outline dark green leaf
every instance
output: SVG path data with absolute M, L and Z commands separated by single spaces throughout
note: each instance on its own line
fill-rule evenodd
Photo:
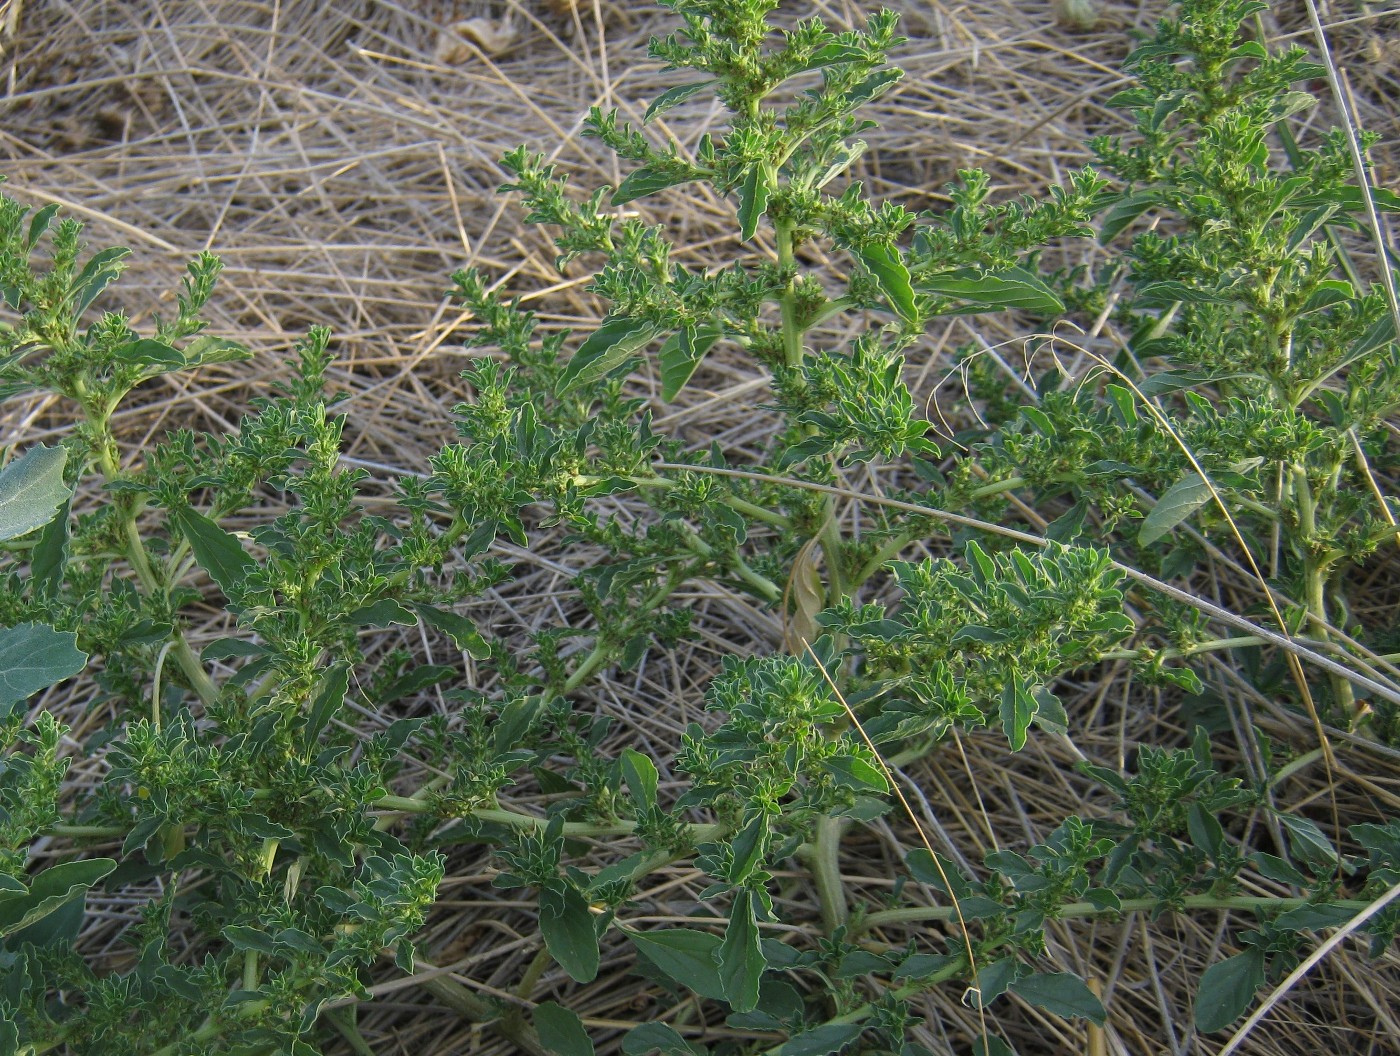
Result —
M 611 204 L 617 207 L 667 188 L 689 182 L 699 178 L 698 173 L 691 171 L 665 171 L 648 165 L 634 171 L 627 176 L 611 197 Z
M 1216 817 L 1200 803 L 1192 803 L 1188 813 L 1188 832 L 1194 846 L 1205 853 L 1213 860 L 1218 859 L 1224 844 L 1224 835 L 1222 827 Z
M 975 313 L 1007 309 L 1025 310 L 1043 315 L 1058 315 L 1065 311 L 1064 302 L 1040 279 L 1022 268 L 1012 268 L 1004 271 L 980 273 L 970 268 L 919 279 L 917 288 L 948 298 L 970 302 L 964 306 L 953 309 L 956 314 Z
M 1289 930 L 1308 930 L 1312 931 L 1343 926 L 1353 919 L 1359 911 L 1346 906 L 1322 903 L 1305 905 L 1289 911 L 1279 916 L 1274 922 L 1276 926 Z
M 349 684 L 349 665 L 343 662 L 336 662 L 325 672 L 321 688 L 310 708 L 303 731 L 303 735 L 308 745 L 314 744 L 322 731 L 326 728 L 343 705 Z
M 51 867 L 32 879 L 27 896 L 0 899 L 0 937 L 11 935 L 61 908 L 72 900 L 83 897 L 89 888 L 110 874 L 117 866 L 113 859 L 95 858 L 64 863 Z
M 860 49 L 849 44 L 835 42 L 826 45 L 814 52 L 811 58 L 798 72 L 806 72 L 831 65 L 859 61 L 865 57 L 865 53 Z
M 1012 751 L 1020 751 L 1025 745 L 1029 727 L 1038 709 L 1038 703 L 1033 695 L 1023 686 L 1018 683 L 1007 684 L 1003 690 L 1000 709 L 1000 717 L 1002 726 Z
M 31 580 L 39 596 L 54 597 L 62 583 L 67 562 L 71 497 L 63 503 L 55 516 L 42 528 L 30 558 Z
M 633 799 L 646 811 L 652 810 L 656 805 L 656 797 L 658 782 L 658 771 L 652 760 L 645 755 L 628 747 L 623 752 L 620 760 L 623 778 Z
M 1016 1056 L 1015 1050 L 1000 1038 L 994 1035 L 982 1035 L 974 1043 L 971 1056 Z
M 551 956 L 578 982 L 589 983 L 597 976 L 600 956 L 594 916 L 586 899 L 573 885 L 561 880 L 542 888 L 540 898 L 540 929 Z
M 575 353 L 556 384 L 556 392 L 562 395 L 579 386 L 596 382 L 624 363 L 653 339 L 656 334 L 656 327 L 647 321 L 626 317 L 608 319 L 589 336 Z
M 773 188 L 774 176 L 768 164 L 756 162 L 749 169 L 740 185 L 740 203 L 738 214 L 741 241 L 746 241 L 752 238 L 756 232 L 759 221 L 766 211 Z
M 1010 990 L 1031 1004 L 1057 1015 L 1087 1019 L 1102 1027 L 1106 1017 L 1106 1011 L 1101 1001 L 1078 976 L 1068 973 L 1043 973 L 1029 976 L 1011 983 Z
M 672 402 L 688 382 L 722 332 L 718 326 L 704 325 L 689 331 L 685 330 L 676 333 L 663 344 L 659 354 L 661 368 L 662 400 Z
M 179 350 L 166 343 L 150 339 L 141 339 L 119 346 L 114 353 L 120 361 L 134 365 L 155 366 L 171 370 L 180 369 L 186 365 L 185 357 Z
M 121 260 L 130 254 L 130 250 L 123 247 L 114 247 L 97 252 L 89 260 L 73 283 L 69 293 L 74 298 L 73 317 L 80 318 L 92 301 L 121 273 Z
M 974 987 L 969 998 L 974 1008 L 985 1008 L 994 1000 L 1006 991 L 1021 973 L 1020 966 L 1013 955 L 992 963 L 982 968 L 977 974 Z
M 1140 524 L 1138 539 L 1140 545 L 1150 545 L 1166 535 L 1212 499 L 1211 489 L 1200 475 L 1192 470 L 1170 487 Z
M 345 619 L 346 624 L 353 627 L 363 627 L 414 626 L 418 621 L 415 614 L 402 604 L 391 599 L 382 599 L 348 615 Z
M 1210 966 L 1201 977 L 1195 1006 L 1195 1022 L 1197 1029 L 1203 1033 L 1209 1033 L 1223 1029 L 1241 1016 L 1250 1005 L 1258 988 L 1264 981 L 1264 955 L 1257 947 L 1251 949 Z
M 1296 856 L 1311 864 L 1325 868 L 1334 865 L 1337 861 L 1337 850 L 1315 822 L 1297 815 L 1279 814 L 1279 821 L 1287 832 L 1290 846 Z
M 58 203 L 50 203 L 37 211 L 31 220 L 25 242 L 26 251 L 32 249 L 49 227 L 58 212 L 59 207 Z
M 622 1051 L 629 1056 L 645 1056 L 658 1051 L 663 1056 L 698 1056 L 703 1050 L 689 1044 L 675 1029 L 661 1022 L 649 1022 L 634 1028 L 625 1035 L 622 1042 Z
M 859 250 L 858 256 L 874 278 L 896 314 L 907 321 L 915 319 L 917 312 L 915 297 L 908 270 L 898 252 L 890 246 L 879 244 L 871 244 Z
M 9 628 L 0 628 L 0 718 L 9 713 L 11 705 L 24 700 L 33 694 L 81 672 L 87 661 L 87 655 L 76 648 L 76 633 L 57 631 L 45 624 L 25 623 Z
M 473 621 L 468 618 L 447 610 L 424 604 L 413 605 L 421 623 L 436 628 L 449 636 L 458 648 L 477 660 L 487 660 L 490 656 L 490 646 L 482 636 Z
M 533 1022 L 541 1044 L 553 1056 L 594 1056 L 594 1046 L 577 1014 L 549 1000 L 537 1006 L 533 1013 Z
M 725 878 L 732 884 L 742 884 L 762 863 L 767 844 L 769 828 L 768 815 L 760 809 L 752 812 L 732 841 L 732 855 L 729 868 Z
M 823 761 L 823 767 L 836 776 L 841 783 L 851 787 L 874 790 L 880 793 L 888 793 L 889 787 L 885 778 L 879 769 L 857 756 L 838 756 Z
M 62 447 L 35 446 L 0 471 L 0 543 L 26 534 L 49 523 L 68 500 L 71 492 L 64 482 L 63 472 L 66 461 L 66 450 Z
M 829 1056 L 840 1051 L 859 1037 L 863 1029 L 859 1024 L 831 1024 L 821 1025 L 796 1035 L 782 1045 L 778 1050 L 778 1056 Z
M 174 512 L 173 519 L 175 525 L 190 543 L 196 559 L 227 597 L 254 566 L 253 558 L 244 551 L 238 539 L 207 517 L 189 507 Z
M 668 976 L 703 997 L 718 1000 L 725 1000 L 725 992 L 717 965 L 717 956 L 722 940 L 713 934 L 685 929 L 667 929 L 643 933 L 628 931 L 624 932 L 637 948 L 642 953 Z
M 744 1012 L 754 1009 L 758 1002 L 761 977 L 766 965 L 762 950 L 756 916 L 756 894 L 750 890 L 740 889 L 736 894 L 725 935 L 716 955 L 725 998 L 736 1011 Z
M 1105 216 L 1099 235 L 1099 244 L 1106 245 L 1147 210 L 1157 203 L 1158 195 L 1154 192 L 1142 192 L 1122 197 L 1109 210 Z
M 248 361 L 253 358 L 253 352 L 245 346 L 234 341 L 201 335 L 189 342 L 184 351 L 185 366 L 194 367 L 211 364 Z
M 903 77 L 903 70 L 898 68 L 890 68 L 875 72 L 853 88 L 845 97 L 846 106 L 851 110 L 882 95 Z
M 707 88 L 716 83 L 715 79 L 711 79 L 673 87 L 666 91 L 650 104 L 643 117 L 643 123 L 647 123 Z

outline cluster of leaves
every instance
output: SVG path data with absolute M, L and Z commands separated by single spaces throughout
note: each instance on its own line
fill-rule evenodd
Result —
M 1351 627 L 1343 573 L 1395 530 L 1368 488 L 1400 390 L 1391 308 L 1358 278 L 1342 246 L 1362 204 L 1397 205 L 1382 191 L 1351 186 L 1345 139 L 1299 149 L 1285 122 L 1312 99 L 1290 87 L 1319 73 L 1296 49 L 1276 55 L 1240 34 L 1256 2 L 1187 0 L 1129 60 L 1138 84 L 1114 100 L 1137 120 L 1132 140 L 1095 143 L 1100 162 L 1037 198 L 993 204 L 986 174 L 963 172 L 946 209 L 922 214 L 872 200 L 848 173 L 865 151 L 863 107 L 899 83 L 893 14 L 838 34 L 815 18 L 776 30 L 773 0 L 674 0 L 684 29 L 652 45 L 658 60 L 699 76 L 656 99 L 647 120 L 709 93 L 732 117 L 688 152 L 595 110 L 587 130 L 634 168 L 623 182 L 578 201 L 543 155 L 520 149 L 502 161 L 533 222 L 554 227 L 561 270 L 585 259 L 607 317 L 580 342 L 548 332 L 476 271 L 453 277 L 482 344 L 500 351 L 466 371 L 473 398 L 454 409 L 459 433 L 378 517 L 363 512 L 365 474 L 340 460 L 345 418 L 325 384 L 331 335 L 317 328 L 296 346 L 288 381 L 225 436 L 174 432 L 126 466 L 111 421 L 124 396 L 154 378 L 252 354 L 202 331 L 219 264 L 207 254 L 191 263 L 174 317 L 143 337 L 116 311 L 89 320 L 128 251 L 84 252 L 78 224 L 0 197 L 0 295 L 16 319 L 0 329 L 3 394 L 55 393 L 76 410 L 62 447 L 31 446 L 0 473 L 0 1052 L 315 1053 L 327 1001 L 364 997 L 371 970 L 412 971 L 414 934 L 432 910 L 448 844 L 473 843 L 495 854 L 497 887 L 535 893 L 541 953 L 520 983 L 526 1000 L 550 958 L 580 984 L 598 977 L 606 941 L 621 935 L 659 991 L 727 1005 L 730 1026 L 789 1056 L 856 1051 L 919 1056 L 911 999 L 957 980 L 985 1007 L 1008 991 L 1054 1014 L 1103 1022 L 1107 1011 L 1081 978 L 1043 969 L 1046 922 L 1133 912 L 1253 912 L 1238 953 L 1207 970 L 1196 1025 L 1219 1030 L 1244 1012 L 1259 985 L 1291 969 L 1309 932 L 1346 922 L 1400 877 L 1400 832 L 1392 820 L 1353 824 L 1347 851 L 1306 817 L 1278 813 L 1276 854 L 1250 844 L 1230 819 L 1270 808 L 1263 788 L 1219 771 L 1202 733 L 1190 748 L 1143 745 L 1132 774 L 1089 765 L 1085 783 L 1108 791 L 1092 817 L 1067 816 L 1043 843 L 988 855 L 981 871 L 917 850 L 886 906 L 849 906 L 839 871 L 842 831 L 889 810 L 885 756 L 916 760 L 960 730 L 998 723 L 1010 749 L 1074 727 L 1056 681 L 1112 658 L 1154 684 L 1200 690 L 1196 673 L 1164 661 L 1215 644 L 1159 598 L 1134 598 L 1135 611 L 1177 632 L 1172 649 L 1134 646 L 1122 561 L 1170 578 L 1189 574 L 1206 547 L 1245 547 L 1297 603 L 1295 624 L 1327 642 Z M 1112 375 L 1017 403 L 981 383 L 989 426 L 946 459 L 905 378 L 903 357 L 939 316 L 1012 310 L 1047 320 L 1099 315 L 1116 349 L 1099 360 Z M 576 701 L 590 677 L 675 645 L 691 628 L 676 591 L 694 580 L 723 581 L 789 620 L 793 653 L 728 659 L 706 694 L 714 721 L 692 724 L 667 756 L 603 752 L 614 727 Z M 719 347 L 747 357 L 772 380 L 771 442 L 743 467 L 659 433 L 628 380 L 642 366 L 674 400 Z M 575 579 L 563 622 L 524 633 L 482 629 L 472 617 L 517 570 L 491 549 L 554 525 L 604 557 Z M 713 270 L 677 264 L 665 228 L 614 208 L 694 182 L 734 199 L 739 242 L 769 234 L 774 251 Z M 100 656 L 87 703 L 112 719 L 86 747 L 107 764 L 96 787 L 66 788 L 65 727 L 28 698 L 81 670 Z M 521 1012 L 457 992 L 452 1002 L 533 1053 L 586 1056 L 594 1046 L 576 1013 L 551 1001 Z M 680 858 L 709 876 L 710 923 L 650 930 L 629 922 L 649 873 Z M 81 954 L 85 899 L 100 885 L 143 902 L 129 971 L 99 971 Z M 881 462 L 900 483 L 881 508 L 837 515 L 835 475 L 850 462 Z M 1013 493 L 1058 512 L 1045 547 L 1014 546 L 969 518 L 1000 516 Z M 813 874 L 824 932 L 808 943 L 764 925 L 807 923 L 774 896 L 775 872 L 797 864 Z M 1042 275 L 1046 243 L 1095 235 L 1107 245 L 1144 226 L 1097 274 Z M 411 627 L 478 663 L 489 691 L 459 687 L 460 669 L 380 646 Z M 188 619 L 204 574 L 225 601 L 231 632 L 195 651 Z M 898 561 L 954 508 L 965 510 L 961 560 Z M 662 1021 L 639 1025 L 622 1043 L 627 1054 L 703 1052 Z M 894 926 L 956 918 L 962 929 L 938 951 L 884 941 Z M 394 718 L 402 702 L 433 686 L 459 707 L 433 720 Z M 629 841 L 591 873 L 575 861 L 572 837 Z M 1391 908 L 1366 923 L 1377 954 L 1393 941 L 1400 913 Z M 809 243 L 850 258 L 841 278 L 810 265 Z M 70 840 L 63 862 L 37 869 L 36 841 Z M 544 816 L 509 807 L 510 792 L 547 792 Z M 857 336 L 823 348 L 824 325 L 841 314 Z M 1341 675 L 1330 684 L 1338 714 L 1358 712 Z M 679 795 L 662 797 L 661 771 L 687 775 Z M 1261 878 L 1285 894 L 1245 894 Z

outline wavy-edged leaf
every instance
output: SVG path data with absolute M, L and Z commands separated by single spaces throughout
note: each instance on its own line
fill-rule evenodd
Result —
M 62 583 L 68 555 L 69 529 L 71 496 L 63 503 L 55 516 L 42 528 L 35 546 L 30 556 L 31 580 L 36 591 L 40 596 L 51 597 L 55 595 Z
M 421 624 L 431 626 L 447 634 L 458 648 L 477 660 L 484 660 L 490 658 L 490 646 L 480 633 L 474 621 L 451 611 L 416 602 L 413 606 Z
M 8 936 L 30 925 L 61 908 L 72 900 L 83 897 L 92 886 L 110 874 L 117 866 L 113 859 L 95 858 L 64 863 L 52 867 L 34 877 L 25 896 L 4 899 L 0 904 L 0 937 Z
M 871 244 L 858 251 L 858 257 L 871 273 L 896 314 L 907 321 L 914 320 L 917 314 L 914 291 L 911 283 L 910 274 L 899 253 L 891 247 L 883 244 Z
M 1211 500 L 1212 494 L 1206 482 L 1198 473 L 1191 471 L 1175 483 L 1161 496 L 1156 505 L 1144 519 L 1139 528 L 1138 541 L 1140 545 L 1150 545 L 1163 537 L 1191 516 L 1201 507 Z
M 1256 991 L 1264 982 L 1264 956 L 1260 949 L 1252 947 L 1246 951 L 1209 966 L 1201 977 L 1195 1008 L 1195 1022 L 1197 1029 L 1203 1033 L 1209 1033 L 1223 1029 L 1240 1017 L 1252 1002 Z
M 600 961 L 599 943 L 593 915 L 587 900 L 572 884 L 559 880 L 543 887 L 540 897 L 540 929 L 548 951 L 576 982 L 587 983 L 596 978 Z
M 774 175 L 769 165 L 758 161 L 750 167 L 741 184 L 739 192 L 740 202 L 738 213 L 741 241 L 747 241 L 753 237 L 756 232 L 759 221 L 766 211 L 773 188 Z
M 655 99 L 648 107 L 643 116 L 643 124 L 647 123 L 709 87 L 717 83 L 716 79 L 711 79 L 677 86 L 667 90 Z
M 177 370 L 186 366 L 185 356 L 177 349 L 168 343 L 151 339 L 139 339 L 119 346 L 115 351 L 115 355 L 120 361 L 136 365 L 161 367 L 166 371 Z
M 656 806 L 659 774 L 653 761 L 647 756 L 628 747 L 621 753 L 620 762 L 623 778 L 633 799 L 645 810 L 650 811 Z
M 717 1000 L 725 1000 L 726 995 L 717 964 L 717 956 L 722 940 L 712 933 L 676 928 L 641 933 L 626 930 L 625 933 L 634 946 L 668 976 L 702 997 Z
M 121 274 L 122 266 L 121 261 L 132 252 L 126 247 L 114 247 L 100 251 L 92 256 L 77 277 L 69 291 L 73 299 L 73 318 L 79 318 L 96 297 Z
M 33 447 L 0 471 L 0 541 L 7 541 L 49 524 L 72 494 L 62 479 L 66 460 L 66 449 L 59 447 L 50 448 L 41 445 Z
M 8 628 L 0 628 L 0 718 L 9 712 L 9 706 L 82 671 L 89 657 L 76 647 L 76 633 L 62 632 L 40 623 L 25 623 Z
M 176 526 L 189 542 L 196 559 L 227 597 L 254 566 L 254 560 L 242 547 L 237 538 L 209 518 L 189 507 L 175 511 L 172 518 Z
M 724 938 L 716 954 L 725 998 L 736 1011 L 744 1012 L 757 1007 L 761 976 L 767 965 L 763 954 L 756 914 L 757 895 L 750 890 L 740 889 L 736 894 Z
M 847 1024 L 827 1023 L 799 1033 L 786 1042 L 777 1050 L 778 1056 L 830 1056 L 839 1052 L 859 1037 L 863 1030 L 861 1024 Z
M 618 367 L 652 340 L 658 331 L 649 321 L 626 317 L 608 319 L 587 338 L 575 353 L 556 384 L 556 393 L 562 395 L 579 386 L 599 380 Z
M 704 1050 L 691 1045 L 673 1028 L 661 1022 L 652 1022 L 642 1024 L 632 1029 L 623 1037 L 622 1050 L 627 1056 L 649 1056 L 654 1052 L 659 1052 L 661 1056 L 699 1056 Z
M 594 1056 L 595 1048 L 585 1029 L 581 1020 L 576 1013 L 552 1001 L 547 1001 L 534 1008 L 533 1019 L 536 1033 L 543 1048 L 553 1056 Z
M 964 269 L 919 279 L 917 288 L 948 298 L 970 302 L 952 310 L 952 314 L 975 314 L 981 312 L 1016 309 L 1047 315 L 1057 315 L 1066 311 L 1062 300 L 1039 278 L 1021 267 L 994 272 L 978 272 L 973 269 Z
M 671 402 L 678 396 L 703 361 L 705 356 L 721 336 L 722 330 L 712 323 L 690 328 L 685 328 L 670 337 L 663 345 L 659 353 L 663 401 Z
M 1159 195 L 1153 191 L 1122 196 L 1106 213 L 1101 227 L 1098 240 L 1101 245 L 1106 245 L 1145 212 L 1159 201 Z
M 698 173 L 691 171 L 678 172 L 662 170 L 652 166 L 643 166 L 628 175 L 611 197 L 611 204 L 617 207 L 673 186 L 691 182 L 699 177 Z
M 254 358 L 254 354 L 249 348 L 235 341 L 202 335 L 189 342 L 184 351 L 185 364 L 188 368 L 211 364 L 248 361 Z

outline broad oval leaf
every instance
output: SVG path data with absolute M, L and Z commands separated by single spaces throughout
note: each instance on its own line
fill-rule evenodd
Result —
M 63 472 L 66 461 L 66 449 L 58 447 L 35 446 L 0 471 L 0 543 L 21 536 L 51 522 L 71 494 L 63 481 Z
M 76 647 L 76 633 L 58 631 L 46 625 L 35 623 L 27 623 L 0 630 L 0 716 L 8 714 L 9 706 L 82 671 L 88 656 Z
M 864 1027 L 858 1024 L 843 1024 L 829 1023 L 818 1026 L 794 1036 L 777 1050 L 778 1056 L 829 1056 L 840 1051 L 846 1046 L 859 1037 Z
M 634 1028 L 625 1035 L 622 1042 L 622 1051 L 629 1056 L 646 1056 L 657 1051 L 663 1056 L 697 1056 L 702 1051 L 689 1044 L 675 1029 L 666 1024 L 658 1022 L 649 1022 Z
M 1106 1011 L 1101 1001 L 1080 977 L 1070 973 L 1041 973 L 1017 980 L 1010 985 L 1010 990 L 1031 1004 L 1060 1016 L 1088 1019 L 1101 1027 L 1106 1019 Z
M 659 353 L 663 401 L 670 402 L 677 397 L 721 335 L 720 327 L 712 325 L 704 325 L 676 333 L 664 343 Z
M 1256 990 L 1264 983 L 1264 959 L 1262 951 L 1252 947 L 1246 951 L 1210 966 L 1201 977 L 1195 1010 L 1196 1028 L 1204 1034 L 1223 1029 L 1243 1014 L 1253 1000 Z
M 657 802 L 658 772 L 654 762 L 647 756 L 630 748 L 623 750 L 620 761 L 623 778 L 633 799 L 645 810 L 650 811 L 655 807 Z
M 1172 485 L 1161 497 L 1155 506 L 1144 519 L 1139 529 L 1138 540 L 1140 545 L 1149 545 L 1160 539 L 1192 515 L 1197 510 L 1212 499 L 1211 489 L 1199 474 L 1192 471 Z
M 537 1006 L 533 1013 L 535 1030 L 544 1049 L 555 1056 L 594 1056 L 594 1046 L 577 1014 L 553 1001 L 548 1001 Z
M 715 1000 L 725 1000 L 725 992 L 717 965 L 716 957 L 722 941 L 719 937 L 710 933 L 678 928 L 647 932 L 624 931 L 634 946 L 668 976 L 703 997 Z

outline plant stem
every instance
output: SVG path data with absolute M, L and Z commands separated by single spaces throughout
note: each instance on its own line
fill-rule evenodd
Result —
M 810 863 L 820 902 L 820 909 L 824 930 L 829 934 L 848 921 L 849 910 L 839 862 L 841 840 L 845 827 L 844 819 L 825 816 L 817 821 L 815 841 L 811 846 Z
M 1259 913 L 1278 910 L 1288 910 L 1311 904 L 1309 899 L 1298 897 L 1267 897 L 1196 895 L 1185 897 L 1173 908 L 1183 910 L 1234 910 Z M 874 912 L 859 922 L 858 933 L 864 933 L 880 927 L 902 924 L 952 920 L 957 918 L 956 907 L 949 906 L 919 907 Z M 1080 918 L 1155 911 L 1163 906 L 1162 900 L 1154 898 L 1123 899 L 1117 909 L 1109 908 L 1086 902 L 1069 903 L 1059 907 L 1055 914 L 1058 919 Z M 1371 903 L 1364 901 L 1347 900 L 1330 903 L 1360 912 Z

